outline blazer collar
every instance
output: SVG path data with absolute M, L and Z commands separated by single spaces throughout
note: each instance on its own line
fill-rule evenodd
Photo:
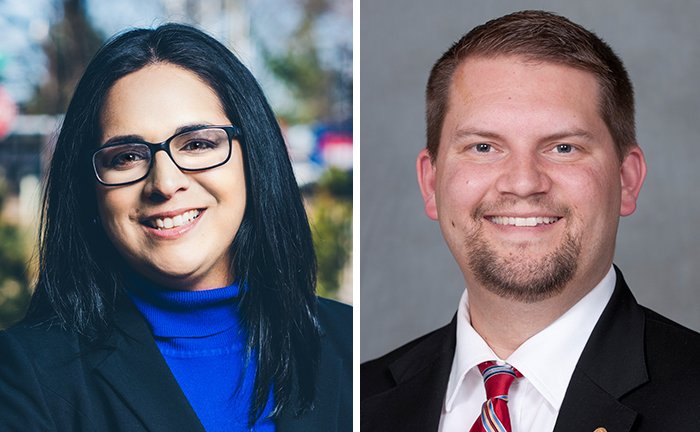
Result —
M 149 431 L 162 431 L 183 430 L 204 432 L 204 428 L 185 396 L 157 347 L 146 322 L 130 301 L 123 297 L 119 303 L 115 320 L 115 329 L 105 343 L 110 349 L 100 351 L 93 359 L 95 369 L 122 398 Z
M 644 315 L 629 289 L 619 269 L 615 267 L 617 279 L 615 291 L 594 329 L 580 358 L 569 385 L 555 427 L 555 432 L 585 431 L 589 432 L 601 427 L 617 431 L 630 431 L 638 413 L 618 401 L 626 394 L 649 381 L 645 360 L 644 345 Z
M 381 415 L 365 416 L 361 429 L 374 430 L 437 430 L 438 428 L 456 344 L 456 315 L 448 325 L 426 336 L 407 352 L 393 362 L 388 367 L 396 386 L 390 390 L 362 401 L 361 409 Z

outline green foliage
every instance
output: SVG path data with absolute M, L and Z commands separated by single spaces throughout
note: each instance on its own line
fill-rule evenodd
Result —
M 0 217 L 0 329 L 5 328 L 17 321 L 24 315 L 31 295 L 29 275 L 27 269 L 28 258 L 27 243 L 19 227 L 8 223 Z M 0 181 L 0 210 L 6 198 L 6 189 L 4 181 Z
M 327 118 L 332 112 L 334 92 L 334 86 L 338 80 L 337 73 L 327 65 L 323 65 L 320 56 L 314 28 L 318 19 L 331 8 L 330 0 L 296 0 L 297 5 L 301 7 L 302 17 L 295 29 L 284 42 L 284 49 L 272 51 L 266 45 L 263 38 L 253 33 L 252 37 L 257 39 L 258 46 L 268 69 L 279 81 L 283 83 L 295 101 L 294 108 L 285 110 L 277 110 L 279 115 L 292 123 L 313 123 L 321 119 Z
M 342 276 L 352 252 L 352 174 L 332 167 L 322 177 L 317 186 L 316 195 L 313 201 L 310 212 L 314 243 L 318 264 L 318 281 L 317 290 L 319 295 L 326 297 L 337 297 L 337 293 L 341 283 Z
M 323 175 L 319 181 L 318 187 L 320 193 L 327 193 L 340 200 L 352 201 L 352 176 L 351 172 L 341 170 L 337 168 L 329 168 Z
M 104 38 L 92 25 L 87 17 L 85 7 L 85 0 L 55 0 L 54 5 L 61 19 L 54 23 L 49 30 L 49 39 L 44 43 L 43 48 L 48 61 L 47 65 L 49 73 L 46 81 L 37 88 L 32 98 L 26 106 L 26 112 L 32 114 L 57 114 L 64 113 L 72 96 L 74 90 L 84 70 L 92 57 L 100 47 Z
M 301 37 L 297 46 L 293 47 L 283 54 L 278 56 L 273 55 L 263 48 L 263 56 L 271 72 L 284 82 L 296 100 L 300 101 L 293 112 L 280 113 L 286 118 L 293 122 L 308 123 L 312 122 L 320 117 L 329 110 L 329 75 L 321 68 L 316 50 L 311 42 L 307 42 L 305 37 Z

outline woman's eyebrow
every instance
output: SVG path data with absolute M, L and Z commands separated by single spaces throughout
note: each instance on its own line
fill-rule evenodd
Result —
M 103 147 L 115 144 L 123 144 L 137 142 L 142 142 L 145 140 L 139 135 L 130 134 L 132 135 L 121 135 L 113 136 L 103 143 L 100 147 Z
M 210 123 L 199 123 L 197 124 L 190 124 L 178 127 L 175 131 L 171 136 L 180 134 L 181 133 L 187 132 L 207 127 L 212 126 L 214 125 Z
M 126 135 L 117 135 L 110 138 L 103 143 L 100 147 L 103 147 L 115 144 L 122 144 L 138 142 L 148 142 L 141 135 L 133 134 Z M 185 125 L 178 127 L 175 131 L 169 138 L 173 136 L 178 134 L 195 130 L 200 129 L 204 127 L 212 126 L 212 124 L 204 123 L 198 123 L 192 124 Z

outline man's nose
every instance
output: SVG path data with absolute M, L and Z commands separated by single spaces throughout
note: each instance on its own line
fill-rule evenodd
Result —
M 189 186 L 191 180 L 189 176 L 178 168 L 168 154 L 164 151 L 159 151 L 154 154 L 153 165 L 150 172 L 146 178 L 146 183 L 144 188 L 144 192 L 149 199 L 169 199 L 176 193 L 181 190 L 186 190 Z
M 547 173 L 543 163 L 536 154 L 514 152 L 509 155 L 505 164 L 501 166 L 502 171 L 496 183 L 497 190 L 501 193 L 506 194 L 511 194 L 520 197 L 526 197 L 548 192 L 551 187 L 551 180 Z

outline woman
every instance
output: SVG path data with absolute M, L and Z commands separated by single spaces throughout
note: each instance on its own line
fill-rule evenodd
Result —
M 196 29 L 169 23 L 154 30 L 133 30 L 108 42 L 89 64 L 68 108 L 54 152 L 45 193 L 40 242 L 40 275 L 26 320 L 0 336 L 0 430 L 192 431 L 197 430 L 351 430 L 351 308 L 315 297 L 315 261 L 309 227 L 280 131 L 266 100 L 252 75 L 223 45 Z

